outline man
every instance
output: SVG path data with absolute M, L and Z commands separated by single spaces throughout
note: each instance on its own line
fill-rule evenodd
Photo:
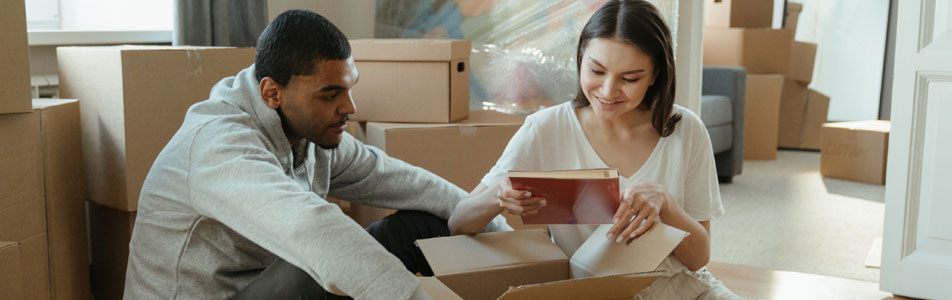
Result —
M 125 293 L 126 299 L 223 299 L 319 299 L 335 297 L 326 293 L 345 294 L 358 299 L 428 299 L 412 272 L 433 273 L 413 243 L 416 239 L 447 235 L 462 230 L 446 222 L 466 192 L 429 172 L 388 157 L 378 149 L 364 145 L 344 132 L 348 116 L 356 111 L 349 92 L 359 78 L 346 37 L 326 19 L 309 11 L 289 11 L 278 16 L 264 31 L 258 41 L 255 64 L 233 77 L 224 79 L 213 88 L 209 99 L 190 107 L 182 126 L 157 158 L 143 186 L 130 250 Z M 331 196 L 359 203 L 402 210 L 364 230 L 325 199 Z M 498 217 L 486 230 L 506 229 L 506 224 Z

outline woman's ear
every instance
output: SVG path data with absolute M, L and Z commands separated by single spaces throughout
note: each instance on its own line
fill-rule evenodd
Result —
M 280 91 L 280 85 L 270 77 L 265 77 L 260 81 L 259 86 L 260 93 L 265 104 L 272 108 L 272 109 L 276 109 L 280 107 L 282 103 L 282 99 Z

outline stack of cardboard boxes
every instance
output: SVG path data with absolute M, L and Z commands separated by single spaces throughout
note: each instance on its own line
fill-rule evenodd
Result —
M 79 126 L 79 106 L 76 100 L 31 100 L 29 61 L 24 1 L 11 1 L 0 12 L 0 24 L 4 29 L 4 34 L 0 36 L 0 146 L 0 245 L 0 297 L 15 299 L 91 299 L 89 286 L 85 211 L 82 198 L 82 175 Z
M 139 46 L 115 46 L 111 47 L 62 47 L 57 49 L 61 97 L 78 98 L 81 104 L 77 112 L 81 117 L 81 127 L 82 145 L 72 149 L 82 149 L 83 170 L 86 180 L 85 195 L 79 195 L 88 201 L 92 259 L 92 285 L 96 299 L 122 299 L 128 250 L 136 214 L 140 190 L 153 161 L 181 124 L 188 107 L 196 102 L 207 99 L 212 86 L 225 77 L 232 76 L 253 63 L 254 49 L 245 48 Z
M 705 65 L 720 66 L 741 66 L 747 69 L 746 95 L 744 159 L 775 160 L 777 147 L 819 150 L 819 131 L 826 118 L 829 98 L 806 87 L 812 79 L 816 44 L 794 41 L 794 36 L 800 5 L 791 3 L 787 7 L 786 26 L 782 29 L 772 29 L 773 0 L 708 0 L 705 9 L 704 50 L 703 59 Z
M 391 156 L 433 172 L 467 191 L 474 189 L 500 156 L 508 142 L 524 121 L 524 117 L 491 111 L 469 109 L 469 58 L 472 42 L 463 40 L 424 40 L 402 39 L 351 40 L 352 53 L 361 76 L 360 83 L 353 88 L 353 97 L 357 110 L 348 130 L 367 144 L 378 147 Z M 393 211 L 351 205 L 350 212 L 359 223 L 365 226 Z M 510 224 L 522 229 L 521 219 L 507 216 Z
M 31 112 L 31 99 L 29 83 L 28 49 L 25 26 L 25 8 L 22 2 L 16 1 L 10 8 L 0 11 L 0 24 L 4 25 L 5 31 L 0 37 L 0 128 L 3 132 L 0 136 L 0 142 L 3 146 L 0 158 L 0 192 L 0 273 L 0 287 L 3 287 L 4 294 L 22 297 L 24 290 L 24 276 L 28 280 L 35 280 L 23 272 L 24 267 L 43 265 L 39 261 L 49 257 L 45 254 L 32 254 L 38 258 L 26 257 L 38 248 L 45 248 L 46 242 L 35 236 L 44 229 L 41 222 L 27 220 L 42 218 L 45 214 L 42 210 L 38 210 L 37 182 L 41 180 L 41 175 L 37 175 L 39 163 L 34 153 L 40 149 L 36 141 L 14 139 L 23 135 L 38 135 L 39 131 L 34 128 L 28 133 L 12 130 L 12 128 L 22 129 L 31 125 L 31 118 L 22 114 Z M 25 219 L 22 215 L 27 211 L 31 212 L 31 217 Z M 28 168 L 22 172 L 13 172 L 14 168 Z M 48 273 L 41 279 L 48 283 Z M 21 245 L 26 239 L 32 239 L 30 243 Z M 24 190 L 24 185 L 32 187 Z M 20 249 L 24 247 L 29 247 L 34 249 Z M 36 247 L 31 244 L 42 244 Z M 33 288 L 27 285 L 28 291 Z

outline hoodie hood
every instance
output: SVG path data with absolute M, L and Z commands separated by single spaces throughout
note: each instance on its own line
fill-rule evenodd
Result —
M 253 120 L 263 131 L 267 139 L 278 149 L 278 153 L 287 153 L 291 151 L 289 141 L 284 133 L 281 120 L 276 110 L 268 106 L 264 101 L 260 93 L 260 84 L 255 75 L 255 66 L 251 65 L 239 72 L 236 76 L 223 79 L 213 87 L 210 94 L 209 101 L 220 101 L 235 105 L 242 111 L 250 115 Z

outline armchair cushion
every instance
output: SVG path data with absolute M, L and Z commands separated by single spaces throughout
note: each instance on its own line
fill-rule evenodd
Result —
M 741 173 L 743 161 L 743 148 L 744 116 L 746 85 L 746 71 L 743 67 L 707 66 L 703 68 L 702 90 L 701 117 L 709 133 L 714 151 L 717 175 L 722 182 L 730 182 L 733 176 Z
M 715 154 L 721 153 L 731 149 L 733 141 L 733 117 L 731 100 L 725 96 L 719 95 L 707 95 L 702 97 L 702 110 L 701 119 L 708 131 L 712 144 L 713 150 Z

